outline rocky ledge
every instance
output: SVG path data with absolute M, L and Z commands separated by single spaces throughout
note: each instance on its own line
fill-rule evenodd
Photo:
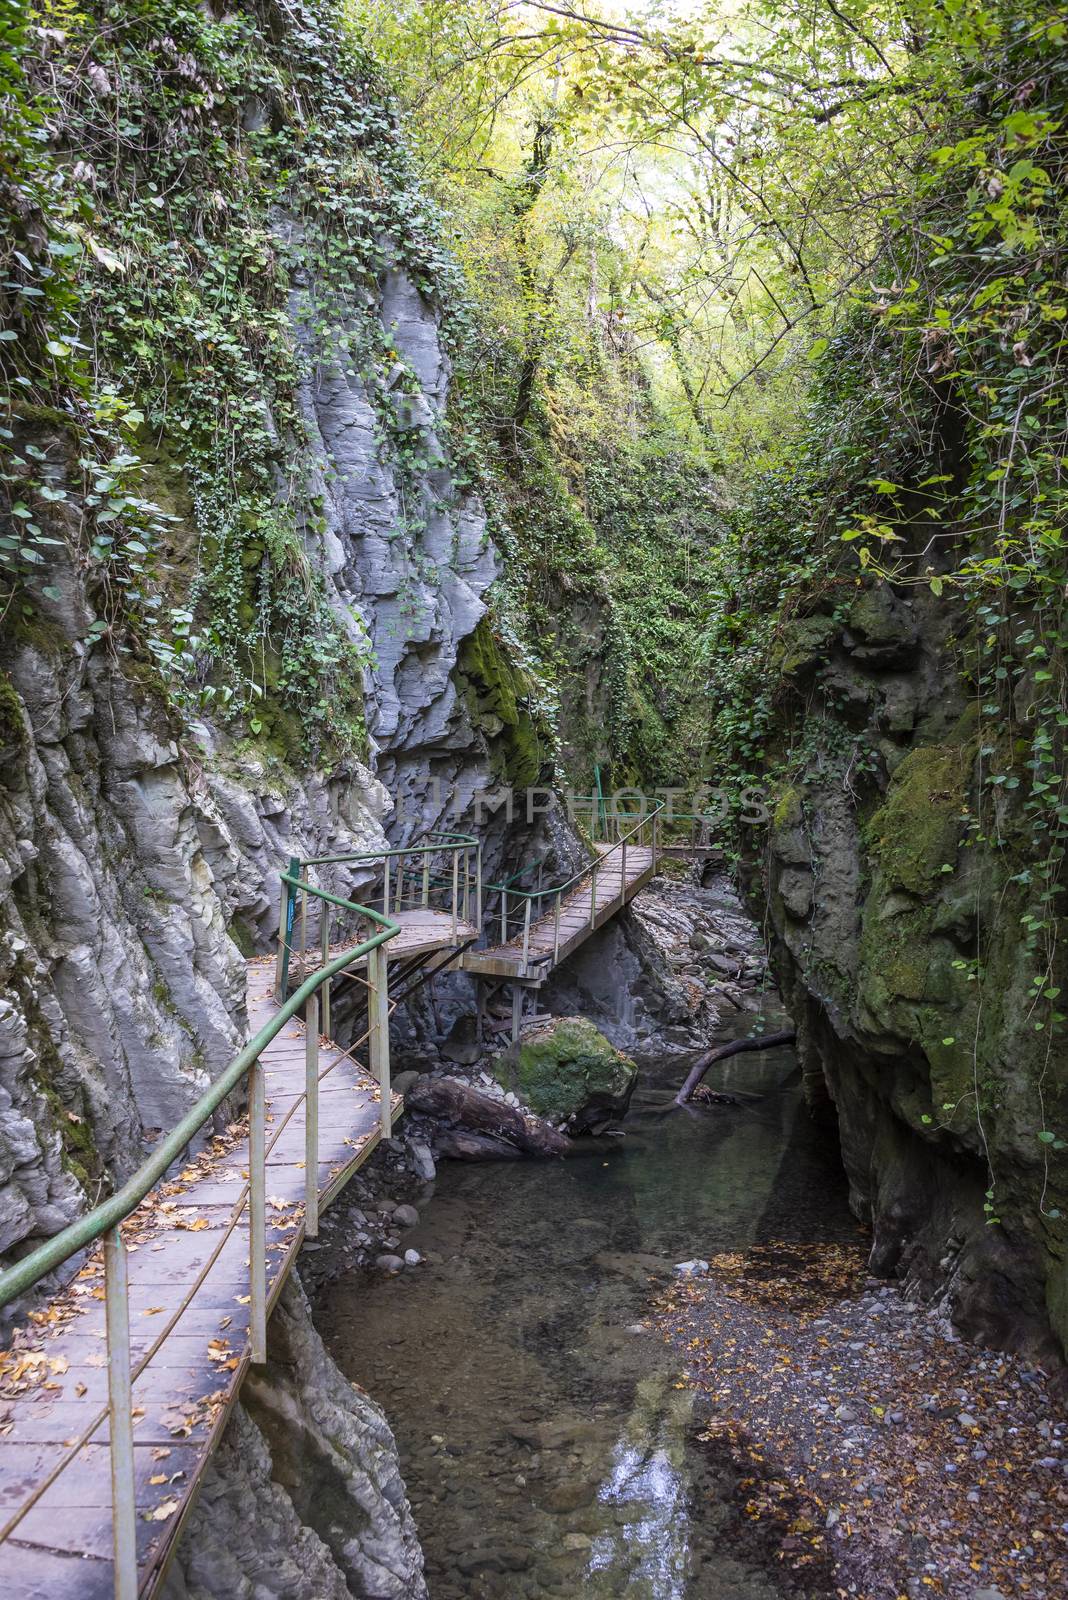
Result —
M 260 1600 L 271 1595 L 290 1600 L 424 1600 L 422 1557 L 392 1434 L 383 1414 L 371 1398 L 346 1381 L 323 1346 L 299 1279 L 292 1277 L 270 1322 L 267 1365 L 251 1372 L 222 1441 L 209 1466 L 191 1520 L 183 1532 L 164 1593 L 166 1600 Z

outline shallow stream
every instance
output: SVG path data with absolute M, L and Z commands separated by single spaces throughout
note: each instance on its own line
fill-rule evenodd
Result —
M 517 1596 L 623 1596 L 647 1600 L 765 1600 L 789 1592 L 739 1516 L 730 1464 L 697 1441 L 698 1424 L 669 1346 L 637 1327 L 665 1264 L 767 1242 L 856 1238 L 839 1167 L 806 1116 L 789 1050 L 738 1056 L 709 1075 L 710 1086 L 754 1097 L 695 1113 L 667 1110 L 689 1061 L 644 1062 L 623 1138 L 589 1141 L 589 1154 L 561 1163 L 444 1164 L 419 1226 L 405 1237 L 427 1260 L 393 1279 L 350 1274 L 324 1292 L 316 1319 L 341 1368 L 380 1401 L 394 1429 L 426 1557 L 430 1600 L 510 1600 Z

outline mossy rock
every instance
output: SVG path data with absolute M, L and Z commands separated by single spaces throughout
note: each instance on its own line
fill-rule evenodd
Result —
M 572 1133 L 625 1113 L 637 1078 L 637 1065 L 615 1047 L 590 1021 L 577 1017 L 563 1017 L 525 1029 L 521 1037 L 493 1065 L 494 1074 L 503 1087 L 514 1092 L 537 1113 L 557 1123 L 568 1119 Z
M 827 658 L 834 638 L 838 630 L 833 618 L 818 615 L 810 617 L 795 618 L 784 624 L 772 649 L 771 666 L 784 677 L 799 677 L 815 671 Z
M 521 669 L 511 662 L 495 637 L 488 618 L 483 617 L 474 631 L 462 644 L 457 665 L 460 676 L 466 681 L 468 704 L 474 722 L 490 733 L 491 757 L 498 779 L 518 789 L 535 785 L 539 781 L 548 753 L 529 705 L 533 686 Z
M 908 609 L 885 583 L 880 582 L 861 590 L 850 604 L 846 616 L 846 646 L 857 659 L 877 667 L 906 666 L 914 656 L 917 642 L 916 628 Z
M 5 762 L 25 753 L 28 747 L 28 742 L 22 702 L 9 677 L 0 671 L 0 756 Z
M 941 887 L 943 868 L 954 868 L 962 825 L 961 816 L 971 764 L 971 752 L 967 747 L 941 745 L 916 748 L 896 768 L 884 805 L 873 815 L 866 829 L 868 846 L 888 885 L 899 886 L 911 894 L 925 898 Z

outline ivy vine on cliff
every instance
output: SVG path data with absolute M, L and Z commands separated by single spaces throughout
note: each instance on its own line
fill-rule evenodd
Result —
M 86 642 L 118 652 L 149 652 L 170 694 L 188 712 L 242 713 L 253 734 L 280 717 L 296 724 L 307 743 L 362 748 L 362 670 L 369 653 L 360 617 L 338 615 L 311 552 L 322 523 L 322 479 L 306 434 L 300 395 L 319 361 L 348 364 L 383 417 L 382 444 L 409 477 L 429 464 L 420 432 L 397 425 L 396 390 L 408 387 L 398 355 L 370 310 L 380 272 L 400 260 L 427 293 L 448 266 L 374 68 L 339 27 L 332 6 L 307 4 L 277 32 L 269 4 L 261 16 L 150 1 L 122 10 L 50 0 L 28 8 L 4 0 L 5 195 L 17 223 L 4 248 L 2 375 L 6 399 L 5 472 L 18 530 L 0 546 L 6 605 L 19 611 L 59 597 L 47 571 L 57 542 L 47 507 L 63 500 L 76 510 L 76 561 L 87 563 L 96 611 Z M 33 436 L 46 424 L 59 429 L 68 448 L 41 451 Z M 409 513 L 422 515 L 413 487 Z

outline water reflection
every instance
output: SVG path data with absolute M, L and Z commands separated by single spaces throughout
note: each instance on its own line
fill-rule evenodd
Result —
M 353 1275 L 331 1287 L 318 1311 L 325 1339 L 344 1371 L 381 1401 L 395 1430 L 423 1544 L 432 1600 L 538 1600 L 544 1596 L 630 1596 L 643 1600 L 776 1600 L 779 1578 L 738 1557 L 736 1527 L 709 1458 L 693 1444 L 689 1394 L 672 1386 L 678 1377 L 670 1350 L 632 1327 L 645 1311 L 656 1269 L 685 1258 L 744 1248 L 759 1239 L 853 1238 L 840 1174 L 802 1108 L 789 1052 L 747 1056 L 743 1087 L 764 1097 L 699 1117 L 667 1111 L 685 1063 L 647 1064 L 621 1144 L 605 1140 L 586 1158 L 560 1163 L 445 1165 L 412 1242 L 428 1265 L 386 1281 Z
M 601 1534 L 594 1541 L 584 1591 L 591 1596 L 620 1594 L 619 1578 L 627 1578 L 626 1592 L 637 1600 L 684 1600 L 690 1576 L 690 1526 L 686 1431 L 692 1416 L 693 1396 L 673 1389 L 666 1374 L 656 1374 L 638 1382 L 634 1408 L 623 1436 L 615 1446 L 611 1471 L 597 1497 L 603 1502 L 620 1506 L 626 1517 L 614 1532 Z

